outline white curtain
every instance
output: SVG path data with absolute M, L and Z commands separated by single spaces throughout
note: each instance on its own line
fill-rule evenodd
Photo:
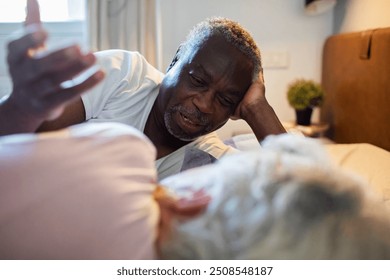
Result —
M 109 49 L 124 49 L 134 51 L 139 51 L 152 65 L 161 70 L 162 64 L 161 35 L 160 8 L 159 9 L 160 0 L 87 0 L 87 6 L 88 30 L 89 42 L 91 49 L 95 51 Z

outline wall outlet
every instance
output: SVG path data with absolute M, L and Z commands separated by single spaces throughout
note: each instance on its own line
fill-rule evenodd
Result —
M 289 66 L 289 55 L 287 51 L 271 51 L 267 52 L 262 52 L 262 60 L 263 68 L 288 68 Z

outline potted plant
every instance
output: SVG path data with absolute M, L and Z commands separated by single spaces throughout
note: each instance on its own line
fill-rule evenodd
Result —
M 311 123 L 311 117 L 314 106 L 315 107 L 321 106 L 323 102 L 324 98 L 324 92 L 320 84 L 308 79 L 297 79 L 288 85 L 287 96 L 288 101 L 291 107 L 295 108 L 296 116 L 296 121 L 298 125 L 302 125 L 309 126 Z

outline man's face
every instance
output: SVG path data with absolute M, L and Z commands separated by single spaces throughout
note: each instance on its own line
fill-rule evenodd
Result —
M 220 37 L 213 37 L 208 39 L 192 52 L 184 57 L 180 57 L 174 66 L 167 73 L 162 83 L 159 98 L 159 107 L 164 113 L 164 123 L 171 135 L 183 141 L 190 141 L 200 136 L 220 128 L 234 112 L 237 106 L 244 96 L 252 81 L 253 66 L 249 59 L 233 46 Z

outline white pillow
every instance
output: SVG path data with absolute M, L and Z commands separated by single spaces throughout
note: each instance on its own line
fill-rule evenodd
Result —
M 390 208 L 390 176 L 389 172 L 390 168 L 390 152 L 368 143 L 359 143 L 355 144 L 329 144 L 325 145 L 329 154 L 332 158 L 334 163 L 343 169 L 357 174 L 367 181 L 374 191 L 378 193 L 389 208 Z
M 101 124 L 81 124 L 58 132 L 37 135 L 27 134 L 0 137 L 0 259 L 155 259 L 154 243 L 159 212 L 152 196 L 155 186 L 156 174 L 154 161 L 156 154 L 155 148 L 142 133 L 125 125 L 109 123 Z

